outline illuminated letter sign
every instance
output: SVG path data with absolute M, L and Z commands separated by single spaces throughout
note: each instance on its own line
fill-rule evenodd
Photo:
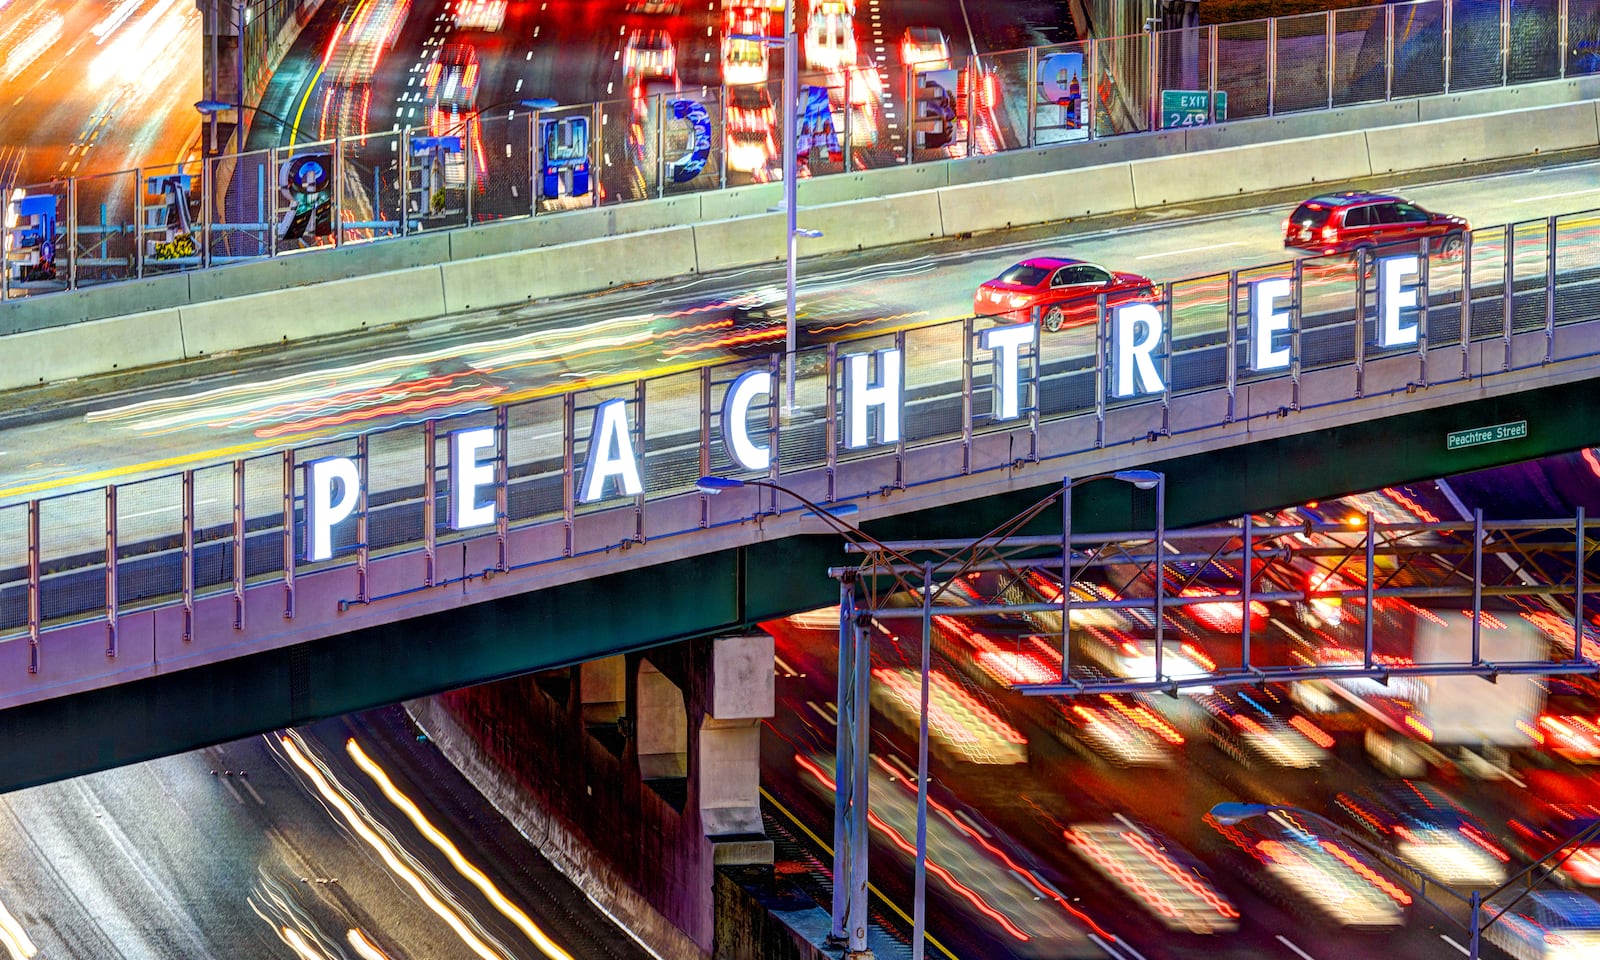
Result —
M 1112 397 L 1127 398 L 1142 394 L 1162 393 L 1166 388 L 1157 371 L 1151 355 L 1161 342 L 1163 333 L 1163 314 L 1156 306 L 1146 303 L 1119 305 L 1112 313 L 1111 331 L 1112 373 Z
M 450 499 L 449 526 L 456 530 L 495 523 L 495 506 L 493 502 L 478 504 L 477 489 L 494 484 L 495 477 L 495 460 L 480 462 L 477 455 L 479 450 L 492 449 L 496 446 L 496 432 L 494 427 L 479 427 L 454 431 L 449 434 L 449 479 Z
M 1028 323 L 989 328 L 980 334 L 980 345 L 994 354 L 995 371 L 993 377 L 994 403 L 992 416 L 997 420 L 1010 420 L 1019 417 L 1019 352 L 1022 345 L 1031 345 L 1036 342 L 1037 330 L 1035 324 Z
M 756 396 L 771 395 L 772 376 L 769 370 L 750 370 L 739 377 L 730 385 L 725 396 L 722 413 L 724 444 L 731 459 L 745 471 L 766 471 L 771 465 L 771 446 L 758 446 L 750 439 L 748 427 L 748 412 Z
M 1076 129 L 1082 126 L 1082 100 L 1083 55 L 1079 53 L 1054 53 L 1039 60 L 1037 74 L 1039 102 L 1056 105 L 1060 109 L 1062 126 L 1068 129 Z
M 304 558 L 308 561 L 328 560 L 333 555 L 332 540 L 332 528 L 350 515 L 358 502 L 360 485 L 357 467 L 351 459 L 343 457 L 331 457 L 308 462 L 305 466 L 305 503 L 306 531 Z M 339 495 L 336 501 L 334 495 L 336 482 L 339 486 Z
M 603 498 L 606 480 L 616 476 L 623 495 L 638 496 L 643 491 L 626 415 L 626 401 L 615 399 L 600 403 L 594 411 L 582 487 L 579 496 L 580 503 L 591 503 Z
M 1378 267 L 1380 281 L 1379 296 L 1379 309 L 1380 319 L 1377 341 L 1380 348 L 1414 345 L 1418 342 L 1419 330 L 1416 321 L 1401 325 L 1401 310 L 1418 308 L 1418 288 L 1415 283 L 1403 284 L 1403 277 L 1419 275 L 1418 255 L 1410 254 L 1379 259 Z
M 888 349 L 869 354 L 848 355 L 845 359 L 845 384 L 846 404 L 845 445 L 851 449 L 863 449 L 871 444 L 868 426 L 868 411 L 874 407 L 879 408 L 878 427 L 878 442 L 882 444 L 896 443 L 900 440 L 901 386 L 901 352 L 896 349 Z M 878 382 L 869 382 L 869 365 L 872 355 L 877 357 Z
M 685 99 L 675 99 L 671 101 L 672 114 L 675 118 L 685 121 L 689 129 L 686 151 L 682 157 L 666 164 L 673 183 L 686 183 L 692 181 L 702 173 L 710 154 L 712 139 L 711 121 L 705 106 L 697 101 Z
M 1292 283 L 1287 277 L 1260 280 L 1251 285 L 1250 348 L 1250 369 L 1259 372 L 1288 368 L 1292 361 L 1290 345 L 1286 344 L 1280 347 L 1275 347 L 1277 335 L 1289 330 L 1291 317 L 1288 311 L 1274 310 L 1275 301 L 1292 295 Z

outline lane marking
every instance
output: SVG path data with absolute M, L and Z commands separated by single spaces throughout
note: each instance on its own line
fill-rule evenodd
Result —
M 240 783 L 256 802 L 261 806 L 265 806 L 265 801 L 253 787 L 247 779 L 242 779 Z
M 243 798 L 231 782 L 232 778 L 226 775 L 221 775 L 219 779 L 238 804 L 242 806 L 245 802 Z
M 1279 933 L 1275 938 L 1304 960 L 1314 960 L 1314 958 L 1285 937 Z
M 1521 203 L 1536 202 L 1585 195 L 1600 192 L 1600 188 L 1583 189 L 1529 197 L 1517 198 L 1512 202 Z
M 1129 960 L 1119 950 L 1113 949 L 1109 943 L 1095 933 L 1088 933 L 1088 939 L 1099 947 L 1107 954 L 1115 960 Z M 1125 946 L 1125 944 L 1119 944 L 1119 946 Z
M 1458 943 L 1448 936 L 1443 934 L 1439 934 L 1441 939 L 1462 954 L 1470 956 L 1470 952 L 1468 948 Z
M 1204 252 L 1231 247 L 1236 247 L 1245 245 L 1242 241 L 1229 242 L 1155 253 L 1134 257 L 1139 261 Z

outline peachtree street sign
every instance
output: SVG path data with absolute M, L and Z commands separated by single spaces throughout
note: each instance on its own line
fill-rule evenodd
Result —
M 1526 438 L 1528 434 L 1528 422 L 1524 420 L 1513 422 L 1447 433 L 1447 450 L 1455 450 L 1473 446 L 1509 440 Z
M 855 450 L 896 445 L 902 438 L 905 357 L 898 348 L 839 356 L 843 387 L 841 436 L 844 448 Z M 1123 400 L 1166 393 L 1157 351 L 1168 345 L 1168 311 L 1151 302 L 1120 303 L 1108 311 L 1106 341 L 1107 399 Z M 645 488 L 632 428 L 645 411 L 636 410 L 631 424 L 626 400 L 610 399 L 595 406 L 576 499 L 581 504 L 642 495 Z M 458 531 L 496 523 L 493 490 L 506 440 L 498 425 L 466 428 L 448 433 L 449 526 Z M 335 527 L 350 518 L 361 500 L 361 473 L 353 459 L 337 455 L 304 463 L 305 560 L 318 561 L 333 557 Z M 773 465 L 773 439 L 763 413 L 752 431 L 751 413 L 770 407 L 774 384 L 770 369 L 747 370 L 726 388 L 718 431 L 710 436 L 739 468 L 759 475 Z M 1296 360 L 1291 325 L 1292 280 L 1278 276 L 1248 284 L 1250 305 L 1246 358 L 1253 373 L 1288 370 Z M 1006 421 L 1021 418 L 1029 385 L 1021 375 L 1024 353 L 1036 356 L 1039 333 L 1036 322 L 995 325 L 978 333 L 977 347 L 989 355 L 977 358 L 990 365 L 993 400 L 987 419 Z M 1385 349 L 1419 344 L 1416 313 L 1421 294 L 1417 253 L 1378 258 L 1377 345 Z M 1525 422 L 1450 434 L 1449 449 L 1527 435 Z

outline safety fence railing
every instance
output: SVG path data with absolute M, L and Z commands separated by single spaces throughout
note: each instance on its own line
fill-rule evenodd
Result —
M 427 127 L 338 136 L 258 151 L 36 184 L 3 184 L 6 205 L 1 300 L 308 250 L 781 179 L 781 84 L 714 87 L 542 110 L 516 102 L 482 105 L 476 111 L 431 111 Z M 817 177 L 1182 127 L 1589 74 L 1600 68 L 1600 0 L 1415 0 L 1408 2 L 991 53 L 909 70 L 850 64 L 801 78 L 798 130 L 805 176 Z M 345 114 L 330 108 L 330 127 Z
M 345 600 L 354 605 L 381 599 L 366 587 L 368 566 L 400 553 L 420 558 L 402 593 L 441 585 L 444 552 L 485 536 L 497 538 L 494 570 L 509 571 L 700 530 L 719 523 L 706 506 L 685 511 L 703 475 L 825 482 L 815 498 L 836 501 L 1232 423 L 1477 378 L 1492 380 L 1600 353 L 1590 321 L 1600 320 L 1600 209 L 1510 224 L 1348 256 L 1298 259 L 1171 282 L 1108 305 L 1105 293 L 1075 306 L 1054 333 L 1030 317 L 998 316 L 875 333 L 811 347 L 798 353 L 795 404 L 781 417 L 783 354 L 749 355 L 747 329 L 708 334 L 740 358 L 640 380 L 623 373 L 591 386 L 499 406 L 488 401 L 526 352 L 458 363 L 369 386 L 342 382 L 335 398 L 300 392 L 283 398 L 258 436 L 325 434 L 289 449 L 114 485 L 0 505 L 0 635 L 38 641 L 54 629 L 104 620 L 114 643 L 118 617 L 157 607 L 193 609 L 198 597 L 232 594 L 243 617 L 245 593 L 264 584 L 284 587 L 284 615 L 294 616 L 295 578 L 354 564 L 361 586 Z M 1495 442 L 1527 436 L 1524 423 L 1485 425 Z M 129 442 L 165 423 L 127 421 Z M 539 532 L 538 548 L 513 547 L 524 529 Z M 410 409 L 439 412 L 417 424 Z

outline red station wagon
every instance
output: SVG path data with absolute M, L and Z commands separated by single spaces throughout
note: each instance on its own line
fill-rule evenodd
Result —
M 1458 255 L 1463 245 L 1462 234 L 1471 228 L 1466 220 L 1459 217 L 1431 212 L 1398 196 L 1363 192 L 1347 192 L 1315 197 L 1302 203 L 1283 224 L 1285 246 L 1321 254 L 1341 253 L 1397 242 L 1443 238 L 1436 249 L 1446 256 Z
M 1032 316 L 1037 308 L 1043 329 L 1053 332 L 1095 321 L 1098 295 L 1106 294 L 1108 307 L 1137 300 L 1148 300 L 1155 296 L 1154 281 L 1142 275 L 1113 271 L 1089 262 L 1063 257 L 1037 257 L 1022 261 L 1008 268 L 997 277 L 980 285 L 974 298 L 974 313 L 978 316 L 1012 315 L 1019 320 Z

